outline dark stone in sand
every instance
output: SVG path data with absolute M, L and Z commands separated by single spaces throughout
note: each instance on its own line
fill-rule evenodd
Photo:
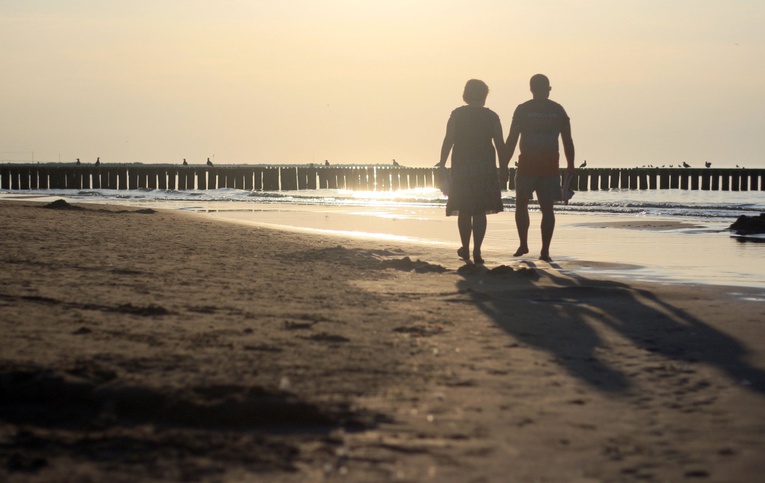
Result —
M 70 210 L 80 210 L 83 208 L 71 205 L 64 200 L 63 199 L 59 199 L 42 207 L 47 209 Z
M 539 279 L 539 274 L 535 269 L 527 267 L 514 268 L 506 265 L 502 265 L 489 269 L 481 265 L 477 265 L 470 263 L 466 263 L 456 271 L 463 276 L 482 276 L 486 275 L 493 278 L 501 279 L 509 278 L 516 279 L 520 278 Z
M 489 274 L 494 275 L 498 275 L 511 274 L 515 271 L 512 267 L 504 265 L 501 265 L 489 270 Z
M 391 268 L 404 271 L 414 271 L 418 273 L 442 273 L 448 271 L 445 267 L 420 260 L 413 261 L 408 256 L 401 259 L 387 260 L 383 260 L 381 264 L 383 268 Z
M 750 216 L 742 215 L 728 228 L 733 232 L 739 235 L 748 235 L 765 233 L 765 213 L 762 213 L 758 216 Z
M 485 268 L 471 263 L 466 263 L 466 264 L 458 268 L 457 273 L 464 276 L 467 275 L 472 275 L 484 273 L 486 270 Z

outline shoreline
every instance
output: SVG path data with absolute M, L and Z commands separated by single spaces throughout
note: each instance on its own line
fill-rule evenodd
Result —
M 444 249 L 380 241 L 333 238 L 247 226 L 180 212 L 111 205 L 80 204 L 80 210 L 49 210 L 30 202 L 0 202 L 1 256 L 6 270 L 0 272 L 0 360 L 1 476 L 8 481 L 79 479 L 123 481 L 392 481 L 608 481 L 705 479 L 709 481 L 756 481 L 765 469 L 761 456 L 765 448 L 765 310 L 760 289 L 604 279 L 536 263 L 484 272 L 436 261 Z
M 765 289 L 765 246 L 759 238 L 751 239 L 733 236 L 726 230 L 730 224 L 715 218 L 665 216 L 630 213 L 594 213 L 561 211 L 556 213 L 557 223 L 552 249 L 552 256 L 559 268 L 615 280 L 627 279 L 669 284 L 724 285 Z M 169 201 L 145 199 L 108 200 L 26 195 L 17 197 L 18 201 L 49 202 L 63 198 L 71 203 L 102 204 L 182 211 L 243 224 L 329 236 L 339 239 L 386 240 L 421 252 L 426 247 L 440 247 L 431 253 L 441 264 L 454 264 L 453 254 L 458 246 L 455 217 L 445 217 L 441 207 L 417 205 L 375 204 L 345 206 L 205 200 Z M 538 229 L 540 214 L 531 210 L 530 254 L 517 258 L 511 257 L 518 243 L 512 210 L 490 216 L 483 254 L 488 266 L 538 263 Z M 0 196 L 0 201 L 14 199 Z
M 724 232 L 728 224 L 706 220 L 678 220 L 665 217 L 657 217 L 572 213 L 556 213 L 557 223 L 551 251 L 556 266 L 576 273 L 583 270 L 594 276 L 618 280 L 640 280 L 653 283 L 708 285 L 727 285 L 765 289 L 765 248 L 764 244 L 742 243 Z M 454 254 L 459 245 L 455 217 L 444 217 L 441 208 L 357 208 L 261 205 L 245 209 L 225 208 L 200 210 L 210 217 L 253 226 L 259 226 L 332 236 L 339 238 L 383 239 L 408 245 L 439 248 L 430 255 L 443 264 L 455 264 Z M 501 265 L 538 264 L 540 212 L 531 211 L 530 253 L 522 257 L 511 257 L 518 242 L 512 211 L 490 216 L 483 251 L 488 267 Z

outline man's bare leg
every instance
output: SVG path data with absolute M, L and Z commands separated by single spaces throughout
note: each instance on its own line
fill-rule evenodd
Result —
M 515 257 L 521 256 L 529 252 L 528 243 L 528 233 L 530 222 L 528 210 L 528 200 L 523 200 L 516 197 L 515 212 L 515 218 L 517 230 L 520 241 L 520 246 L 514 254 Z
M 542 237 L 542 249 L 540 255 L 540 260 L 551 262 L 552 260 L 549 253 L 551 242 L 553 236 L 555 225 L 555 216 L 553 206 L 554 206 L 553 202 L 547 202 L 545 203 L 540 203 L 540 209 L 542 213 L 541 229 Z

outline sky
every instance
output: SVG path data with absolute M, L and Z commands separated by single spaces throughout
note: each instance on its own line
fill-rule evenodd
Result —
M 586 159 L 589 167 L 627 167 L 680 164 L 765 168 L 765 4 L 760 0 L 535 0 L 215 0 L 0 0 L 0 162 L 17 161 L 51 162 L 94 161 L 121 163 L 204 163 L 208 157 L 219 164 L 388 164 L 394 159 L 405 166 L 431 166 L 437 163 L 449 113 L 462 104 L 462 89 L 469 78 L 483 79 L 491 89 L 486 105 L 500 116 L 506 137 L 515 107 L 529 98 L 528 81 L 532 74 L 545 73 L 552 82 L 551 98 L 563 105 L 571 119 L 577 166 Z

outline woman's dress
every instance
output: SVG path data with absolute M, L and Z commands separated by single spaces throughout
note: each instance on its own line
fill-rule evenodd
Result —
M 466 105 L 458 108 L 452 112 L 450 120 L 454 135 L 451 163 L 451 184 L 446 207 L 446 216 L 452 216 L 461 213 L 478 214 L 482 213 L 491 214 L 503 211 L 496 161 L 495 147 L 492 142 L 496 124 L 500 123 L 498 115 L 486 107 Z

